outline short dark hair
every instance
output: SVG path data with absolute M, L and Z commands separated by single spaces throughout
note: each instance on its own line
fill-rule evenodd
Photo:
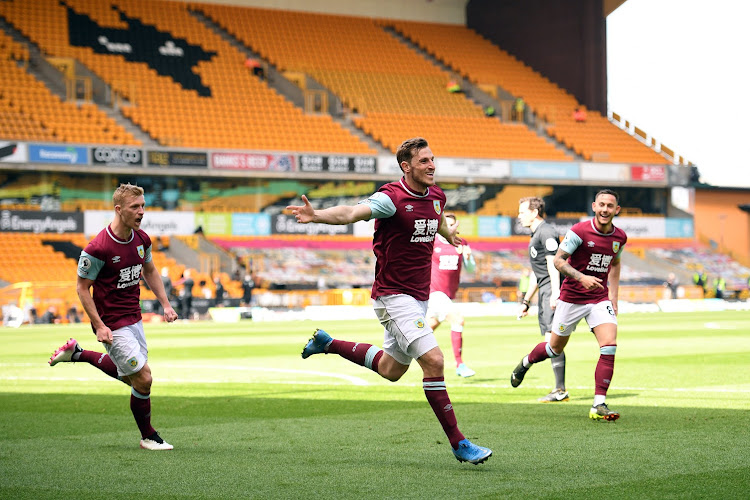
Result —
M 595 200 L 601 195 L 611 195 L 615 197 L 617 205 L 619 205 L 619 195 L 616 191 L 609 189 L 603 189 L 598 192 L 597 192 L 595 196 Z
M 415 138 L 409 139 L 403 142 L 397 150 L 396 158 L 400 169 L 403 161 L 410 163 L 411 159 L 422 149 L 428 147 L 428 141 L 420 136 Z
M 529 210 L 538 210 L 538 217 L 544 218 L 546 213 L 545 208 L 545 203 L 543 199 L 538 197 L 524 197 L 519 200 L 519 205 L 528 201 L 529 205 Z

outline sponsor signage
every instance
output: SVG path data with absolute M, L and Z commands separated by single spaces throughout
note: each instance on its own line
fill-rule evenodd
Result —
M 394 156 L 387 156 L 383 155 L 377 157 L 377 173 L 391 176 L 395 178 L 402 176 L 403 174 Z
M 17 163 L 24 163 L 28 161 L 28 149 L 26 144 L 24 143 L 0 141 L 0 162 Z
M 630 166 L 625 164 L 607 163 L 580 163 L 580 174 L 582 180 L 599 181 L 630 181 Z
M 478 237 L 506 237 L 511 235 L 511 218 L 506 216 L 477 216 L 478 230 Z
M 63 146 L 36 144 L 29 144 L 29 161 L 39 163 L 71 164 L 84 165 L 88 165 L 88 150 L 84 147 Z
M 630 166 L 632 180 L 636 181 L 655 182 L 665 182 L 667 179 L 667 174 L 665 166 L 655 165 L 632 165 Z
M 174 167 L 181 167 L 204 168 L 208 167 L 208 154 L 203 152 L 188 152 L 166 151 L 147 151 L 147 165 L 151 166 Z
M 129 166 L 142 166 L 143 162 L 143 155 L 141 149 L 114 147 L 93 147 L 91 150 L 91 158 L 94 165 Z
M 295 158 L 290 155 L 282 155 L 242 153 L 216 152 L 211 154 L 211 167 L 215 169 L 245 170 L 258 171 L 290 172 L 294 170 Z
M 53 233 L 78 233 L 82 232 L 84 224 L 83 213 L 77 212 L 52 212 L 30 211 L 17 211 L 3 210 L 0 213 L 0 231 L 5 232 Z
M 318 235 L 322 234 L 327 235 L 350 235 L 354 233 L 351 225 L 331 225 L 319 223 L 315 223 L 301 224 L 297 222 L 295 217 L 290 215 L 280 214 L 273 216 L 271 230 L 272 234 L 297 234 Z
M 258 213 L 233 213 L 231 217 L 231 226 L 233 235 L 242 236 L 267 236 L 271 234 L 271 219 L 268 214 Z
M 496 178 L 508 178 L 510 175 L 510 162 L 506 160 L 480 159 L 441 158 L 436 160 L 436 175 L 442 177 L 473 177 Z
M 510 161 L 512 178 L 556 179 L 566 179 L 575 180 L 579 179 L 579 164 L 572 162 L 536 162 Z
M 664 238 L 666 233 L 665 226 L 665 218 L 657 217 L 618 217 L 613 220 L 615 226 L 625 231 L 629 238 Z
M 579 219 L 567 218 L 545 218 L 546 223 L 554 227 L 558 235 L 562 238 L 572 226 L 580 221 Z M 517 218 L 513 220 L 512 229 L 512 235 L 531 235 L 530 229 L 523 226 Z
M 372 174 L 376 173 L 377 160 L 375 157 L 359 156 L 349 157 L 345 156 L 298 155 L 298 160 L 299 170 L 303 172 L 355 173 L 359 173 Z
M 368 221 L 359 221 L 352 224 L 353 230 L 353 234 L 355 237 L 368 238 L 372 238 L 374 235 L 374 224 L 376 219 L 373 218 Z
M 694 224 L 693 219 L 685 218 L 667 218 L 665 221 L 665 236 L 668 238 L 694 238 Z
M 478 235 L 478 216 L 472 215 L 463 215 L 458 218 L 459 225 L 458 230 L 460 237 L 472 238 Z M 471 244 L 470 240 L 468 244 Z
M 205 235 L 232 235 L 232 217 L 230 213 L 199 212 L 195 214 L 195 220 L 196 230 L 199 226 Z
M 158 236 L 189 235 L 194 233 L 196 226 L 195 216 L 194 212 L 171 211 L 151 211 L 147 210 L 141 223 L 141 227 L 148 235 L 153 237 Z M 97 234 L 113 220 L 114 210 L 87 210 L 84 214 L 83 232 L 88 235 Z

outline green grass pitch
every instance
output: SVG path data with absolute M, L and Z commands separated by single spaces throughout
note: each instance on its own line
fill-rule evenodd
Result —
M 370 371 L 332 355 L 300 359 L 301 348 L 317 326 L 342 339 L 381 344 L 382 331 L 376 320 L 358 321 L 217 324 L 200 322 L 146 325 L 154 383 L 152 390 L 152 423 L 175 448 L 173 452 L 149 452 L 138 448 L 139 435 L 129 410 L 129 389 L 86 363 L 46 365 L 52 351 L 73 335 L 85 349 L 101 350 L 87 325 L 0 328 L 0 499 L 87 498 L 125 499 L 188 498 L 431 498 L 747 498 L 750 481 L 750 314 L 745 312 L 677 314 L 633 314 L 621 316 L 616 367 L 607 402 L 623 416 L 616 423 L 596 423 L 586 417 L 593 398 L 593 375 L 599 348 L 582 323 L 567 347 L 570 403 L 540 404 L 535 400 L 548 392 L 554 379 L 548 362 L 533 366 L 521 387 L 512 390 L 508 379 L 513 366 L 541 339 L 534 318 L 467 318 L 464 336 L 464 360 L 478 375 L 460 380 L 455 374 L 447 324 L 436 332 L 446 358 L 446 380 L 461 430 L 470 440 L 493 449 L 495 454 L 482 466 L 457 463 L 421 389 L 421 372 L 415 362 L 400 382 L 389 383 Z

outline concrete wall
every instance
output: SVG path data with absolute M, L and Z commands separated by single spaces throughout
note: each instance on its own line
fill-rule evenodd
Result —
M 434 22 L 466 25 L 466 5 L 468 0 L 319 0 L 201 0 L 206 3 L 217 3 L 250 7 L 270 8 L 297 11 L 337 14 L 353 16 L 385 18 L 429 22 Z

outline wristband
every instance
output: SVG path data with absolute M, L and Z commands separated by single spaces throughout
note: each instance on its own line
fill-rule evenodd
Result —
M 525 307 L 525 311 L 528 311 L 530 307 L 530 302 L 528 300 L 524 299 L 522 302 L 522 303 Z

